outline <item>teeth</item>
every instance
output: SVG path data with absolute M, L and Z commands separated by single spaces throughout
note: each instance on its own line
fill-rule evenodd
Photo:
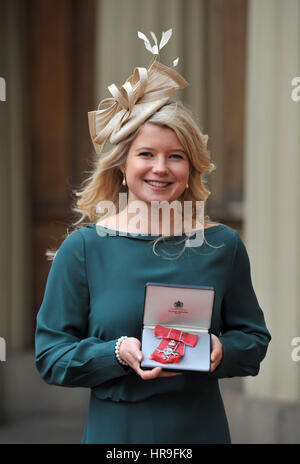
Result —
M 170 183 L 166 182 L 152 182 L 148 181 L 148 183 L 154 186 L 163 187 L 168 185 Z

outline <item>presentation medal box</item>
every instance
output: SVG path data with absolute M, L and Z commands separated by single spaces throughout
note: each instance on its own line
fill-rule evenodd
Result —
M 141 367 L 145 369 L 151 369 L 158 366 L 165 370 L 180 371 L 200 371 L 208 372 L 210 368 L 210 353 L 211 349 L 210 336 L 210 331 L 215 292 L 214 287 L 191 286 L 154 283 L 150 282 L 145 285 L 144 312 L 142 334 L 142 344 L 141 349 L 144 356 Z

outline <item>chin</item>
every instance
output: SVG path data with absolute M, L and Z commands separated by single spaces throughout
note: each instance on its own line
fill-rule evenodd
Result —
M 138 201 L 142 201 L 148 204 L 151 204 L 151 202 L 158 202 L 165 201 L 170 203 L 177 200 L 181 197 L 184 192 L 184 187 L 181 189 L 175 189 L 179 191 L 172 191 L 164 191 L 154 190 L 152 191 L 147 188 L 135 189 L 129 189 L 132 194 L 132 199 Z
M 171 202 L 177 199 L 173 196 L 160 193 L 156 193 L 152 195 L 145 195 L 144 199 L 147 203 L 151 203 L 151 201 L 164 201 Z

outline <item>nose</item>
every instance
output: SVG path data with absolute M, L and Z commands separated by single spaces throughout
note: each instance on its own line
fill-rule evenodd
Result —
M 160 157 L 158 156 L 156 157 L 155 157 L 152 168 L 153 173 L 159 175 L 163 175 L 167 174 L 168 170 L 167 161 L 164 156 Z

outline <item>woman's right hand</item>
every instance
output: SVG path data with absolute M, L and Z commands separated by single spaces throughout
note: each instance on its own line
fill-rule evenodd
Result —
M 181 375 L 181 373 L 169 372 L 163 372 L 162 367 L 157 367 L 150 370 L 144 370 L 140 368 L 140 363 L 143 359 L 143 354 L 140 348 L 142 343 L 137 339 L 133 337 L 128 337 L 122 341 L 119 348 L 119 352 L 120 358 L 124 361 L 144 380 L 153 379 L 159 377 L 163 377 Z

